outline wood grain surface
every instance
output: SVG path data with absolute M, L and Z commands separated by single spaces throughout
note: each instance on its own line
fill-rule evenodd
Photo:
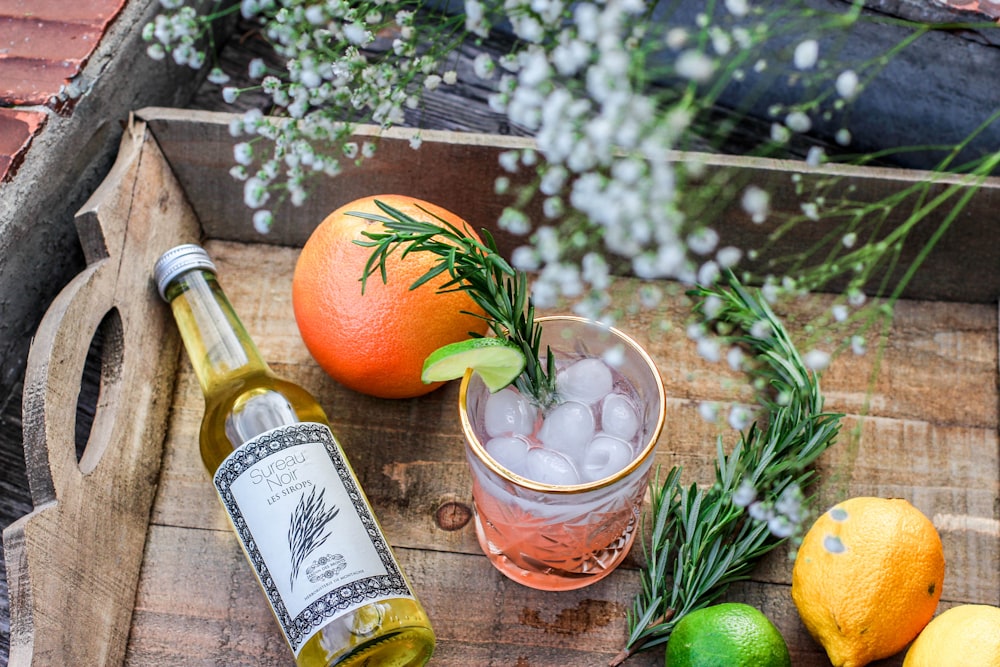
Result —
M 158 249 L 194 235 L 198 222 L 183 207 L 183 192 L 173 183 L 165 161 L 142 127 L 124 138 L 120 158 L 102 185 L 77 216 L 77 227 L 88 265 L 58 296 L 41 323 L 29 354 L 24 397 L 25 460 L 34 510 L 3 530 L 11 603 L 11 665 L 119 664 L 123 656 L 149 514 L 159 470 L 164 421 L 174 377 L 171 364 L 178 350 L 178 337 L 166 328 L 170 318 L 155 302 L 149 271 Z M 81 381 L 93 339 L 99 331 L 103 342 L 95 415 L 85 447 L 78 454 L 76 416 Z
M 603 665 L 619 650 L 625 631 L 624 614 L 639 586 L 640 551 L 636 550 L 621 569 L 595 586 L 571 593 L 538 592 L 512 583 L 494 571 L 479 549 L 471 521 L 457 526 L 448 518 L 472 512 L 471 488 L 458 418 L 456 382 L 418 399 L 395 401 L 366 397 L 339 386 L 319 370 L 298 337 L 288 297 L 297 248 L 214 241 L 206 246 L 219 265 L 220 280 L 262 352 L 277 371 L 302 383 L 319 398 L 439 636 L 435 665 Z M 1000 466 L 996 413 L 997 309 L 988 306 L 904 302 L 885 346 L 881 372 L 872 386 L 867 382 L 874 356 L 839 356 L 823 379 L 829 409 L 848 413 L 842 439 L 821 461 L 821 506 L 852 495 L 904 496 L 935 521 L 944 541 L 948 565 L 941 609 L 963 602 L 1000 603 L 1000 533 L 996 504 Z M 153 509 L 127 656 L 127 664 L 290 664 L 278 631 L 243 559 L 199 458 L 196 445 L 203 404 L 197 381 L 186 361 L 180 361 L 158 492 Z M 716 434 L 732 442 L 735 433 L 699 417 L 700 401 L 746 401 L 747 391 L 739 376 L 698 356 L 683 330 L 688 307 L 683 296 L 674 296 L 664 309 L 628 319 L 621 326 L 643 342 L 661 370 L 669 399 L 666 424 L 656 458 L 661 466 L 683 465 L 688 482 L 710 483 Z M 789 644 L 795 666 L 830 664 L 800 623 L 789 594 L 791 564 L 784 549 L 764 560 L 751 581 L 733 588 L 729 598 L 758 605 L 774 620 Z M 663 652 L 654 650 L 629 660 L 634 665 L 661 664 Z M 827 304 L 819 295 L 788 315 L 803 316 Z M 674 326 L 665 333 L 651 325 L 665 316 Z M 901 665 L 901 657 L 880 664 Z

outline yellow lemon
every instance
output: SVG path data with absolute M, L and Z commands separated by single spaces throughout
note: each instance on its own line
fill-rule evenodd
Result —
M 824 648 L 834 667 L 859 667 L 899 652 L 916 637 L 933 616 L 942 592 L 945 564 L 941 540 L 931 521 L 906 500 L 865 497 L 857 497 L 836 505 L 819 517 L 804 537 L 793 568 L 791 594 L 804 624 L 812 635 Z
M 920 634 L 907 653 L 903 667 L 1000 667 L 1000 608 L 988 605 L 964 604 L 947 610 L 932 620 Z

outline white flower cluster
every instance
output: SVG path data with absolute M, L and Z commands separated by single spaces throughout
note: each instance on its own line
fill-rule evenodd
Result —
M 160 0 L 160 4 L 167 12 L 156 16 L 153 21 L 145 25 L 142 34 L 144 40 L 151 43 L 147 48 L 147 55 L 155 60 L 163 60 L 169 52 L 177 64 L 186 65 L 194 69 L 199 69 L 204 65 L 206 54 L 200 44 L 205 33 L 205 25 L 194 8 L 183 4 L 183 0 Z
M 805 498 L 799 486 L 794 484 L 790 485 L 783 490 L 776 500 L 772 501 L 758 499 L 758 491 L 749 479 L 744 479 L 732 498 L 734 505 L 746 508 L 748 513 L 754 520 L 767 522 L 769 531 L 775 536 L 781 538 L 791 537 L 800 528 L 805 518 L 806 507 Z
M 201 68 L 207 57 L 202 44 L 211 25 L 221 14 L 239 11 L 244 19 L 258 22 L 265 37 L 285 62 L 285 71 L 269 72 L 261 59 L 250 62 L 248 75 L 269 98 L 277 112 L 267 117 L 255 108 L 230 125 L 231 135 L 245 139 L 235 146 L 232 176 L 244 182 L 245 205 L 258 210 L 254 218 L 258 231 L 268 231 L 274 218 L 264 207 L 273 204 L 272 194 L 297 206 L 307 198 L 309 177 L 318 174 L 335 175 L 341 171 L 341 160 L 357 161 L 374 155 L 375 143 L 366 142 L 360 146 L 350 140 L 353 121 L 369 122 L 385 127 L 404 122 L 405 110 L 417 106 L 421 91 L 456 83 L 455 72 L 442 71 L 441 60 L 448 53 L 441 44 L 441 54 L 421 42 L 421 36 L 413 29 L 413 11 L 393 8 L 384 0 L 247 0 L 214 14 L 200 14 L 183 0 L 159 0 L 164 11 L 143 28 L 149 55 L 160 60 L 170 54 L 177 63 Z M 376 35 L 388 31 L 395 35 L 386 58 L 384 50 L 375 49 Z M 244 91 L 230 86 L 223 88 L 223 99 L 233 104 Z M 219 68 L 213 68 L 208 79 L 222 86 L 229 79 Z
M 749 0 L 726 0 L 687 24 L 673 24 L 645 0 L 464 0 L 463 14 L 416 20 L 422 4 L 396 0 L 242 0 L 237 4 L 208 0 L 159 0 L 162 10 L 144 29 L 149 56 L 192 67 L 206 66 L 208 33 L 214 21 L 238 13 L 256 25 L 284 62 L 272 71 L 258 58 L 248 65 L 254 90 L 266 94 L 272 114 L 250 111 L 230 126 L 235 138 L 233 177 L 243 182 L 245 204 L 255 210 L 256 229 L 267 232 L 274 219 L 270 211 L 278 202 L 303 203 L 313 176 L 339 174 L 343 163 L 373 156 L 375 145 L 352 140 L 353 122 L 368 122 L 384 127 L 406 123 L 407 111 L 418 108 L 426 94 L 457 82 L 452 55 L 464 36 L 488 37 L 495 26 L 506 26 L 516 39 L 511 51 L 497 60 L 481 52 L 472 64 L 473 74 L 492 83 L 491 108 L 534 135 L 537 149 L 504 153 L 495 192 L 515 196 L 519 206 L 506 209 L 498 224 L 527 241 L 512 256 L 516 267 L 534 272 L 533 297 L 538 308 L 569 298 L 580 315 L 611 322 L 626 304 L 612 303 L 607 292 L 612 270 L 627 266 L 639 278 L 709 284 L 757 252 L 727 244 L 716 225 L 719 199 L 736 200 L 753 223 L 763 223 L 773 216 L 770 193 L 758 184 L 714 182 L 705 165 L 680 156 L 705 129 L 706 114 L 727 82 L 742 82 L 747 71 L 773 71 L 791 84 L 825 79 L 827 100 L 838 110 L 863 90 L 862 74 L 832 63 L 819 40 L 806 34 L 779 53 L 769 48 L 769 16 Z M 824 111 L 818 99 L 772 106 L 770 139 L 777 150 L 812 129 Z M 808 280 L 765 275 L 764 293 L 770 300 L 813 287 Z M 531 220 L 520 205 L 529 200 L 510 190 L 516 174 L 518 183 L 530 182 L 543 216 Z M 818 223 L 831 211 L 821 196 L 801 203 L 801 220 Z M 208 79 L 222 87 L 223 100 L 234 104 L 244 92 L 213 66 Z M 634 294 L 638 307 L 656 306 L 663 292 L 651 282 Z M 815 167 L 827 159 L 825 149 L 813 146 L 804 162 Z M 831 313 L 838 323 L 849 319 L 853 297 Z M 829 356 L 817 351 L 807 359 L 816 370 L 827 365 Z M 708 338 L 697 341 L 705 357 L 721 355 Z M 850 253 L 858 235 L 853 229 L 842 235 L 842 247 Z M 410 144 L 418 149 L 422 139 L 416 131 Z M 846 128 L 836 141 L 850 142 Z
M 678 141 L 689 129 L 693 112 L 686 100 L 667 107 L 647 89 L 636 58 L 645 37 L 647 4 L 639 0 L 609 0 L 565 5 L 559 0 L 508 0 L 504 5 L 516 35 L 528 45 L 499 64 L 503 74 L 490 101 L 492 108 L 534 134 L 540 154 L 538 190 L 544 198 L 542 209 L 550 221 L 535 229 L 531 247 L 522 248 L 513 258 L 519 268 L 539 272 L 533 293 L 537 306 L 548 306 L 559 297 L 582 298 L 576 307 L 584 316 L 605 316 L 608 264 L 599 253 L 579 253 L 582 243 L 592 244 L 596 235 L 606 252 L 627 259 L 638 277 L 712 282 L 722 269 L 734 265 L 742 256 L 737 248 L 719 246 L 719 235 L 700 221 L 689 219 L 678 202 L 679 182 L 689 177 L 675 153 Z M 712 55 L 689 45 L 686 34 L 675 33 L 672 39 L 676 47 L 675 74 L 698 83 L 710 77 L 717 64 Z M 537 157 L 528 152 L 521 166 L 507 156 L 503 164 L 507 171 L 534 167 Z M 512 232 L 523 233 L 532 227 L 509 213 L 503 221 Z M 467 16 L 484 16 L 476 0 L 466 0 Z M 489 77 L 497 70 L 496 66 L 479 61 L 476 70 Z M 720 32 L 715 43 L 723 51 L 733 42 Z M 744 12 L 746 3 L 731 2 L 735 11 Z M 567 224 L 566 219 L 582 219 L 581 225 Z M 579 239 L 583 228 L 589 228 L 588 239 Z

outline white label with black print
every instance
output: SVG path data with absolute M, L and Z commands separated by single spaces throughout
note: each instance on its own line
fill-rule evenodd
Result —
M 387 599 L 413 596 L 338 444 L 326 424 L 305 422 L 282 426 L 255 437 L 230 454 L 215 473 L 214 482 L 235 529 L 293 652 L 297 655 L 307 640 L 331 621 L 365 605 Z

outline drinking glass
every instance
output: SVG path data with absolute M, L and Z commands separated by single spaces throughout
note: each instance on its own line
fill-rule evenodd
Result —
M 639 526 L 639 515 L 665 413 L 665 398 L 662 380 L 651 358 L 638 343 L 620 331 L 573 315 L 538 318 L 543 328 L 540 351 L 550 347 L 559 363 L 588 358 L 601 358 L 609 365 L 619 387 L 624 379 L 631 384 L 639 424 L 634 457 L 621 469 L 595 481 L 568 485 L 540 483 L 512 471 L 493 458 L 486 450 L 485 406 L 489 393 L 478 376 L 470 371 L 463 378 L 460 390 L 460 413 L 467 446 L 465 451 L 471 468 L 476 531 L 480 546 L 496 568 L 510 579 L 536 589 L 557 591 L 581 588 L 605 578 L 627 555 Z

